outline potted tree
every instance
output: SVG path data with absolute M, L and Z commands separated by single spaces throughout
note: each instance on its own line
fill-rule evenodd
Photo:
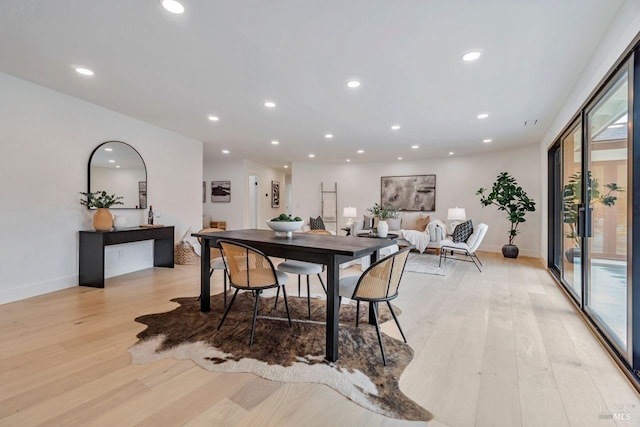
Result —
M 565 232 L 565 237 L 573 241 L 574 247 L 565 250 L 565 255 L 568 262 L 573 263 L 576 258 L 581 258 L 581 239 L 577 232 L 578 214 L 578 209 L 581 202 L 580 194 L 581 184 L 581 173 L 577 172 L 570 176 L 568 182 L 563 188 L 563 222 L 568 225 L 569 230 Z M 604 184 L 608 191 L 602 195 L 599 189 L 599 183 L 596 178 L 592 178 L 589 170 L 588 177 L 587 190 L 589 195 L 589 199 L 592 204 L 602 203 L 605 206 L 614 206 L 617 200 L 617 194 L 615 193 L 625 191 L 615 183 Z
M 391 206 L 392 205 L 383 206 L 377 203 L 374 203 L 373 207 L 367 209 L 372 215 L 378 218 L 377 229 L 377 235 L 380 237 L 386 237 L 388 233 L 389 228 L 388 224 L 385 220 L 399 217 L 398 216 L 398 211 Z
M 518 225 L 524 222 L 526 213 L 535 211 L 535 203 L 517 183 L 516 179 L 506 172 L 500 172 L 492 187 L 491 192 L 485 195 L 487 189 L 481 188 L 475 193 L 481 196 L 480 201 L 483 206 L 496 205 L 500 211 L 505 211 L 510 224 L 509 237 L 508 243 L 502 247 L 503 256 L 507 258 L 517 258 L 519 253 L 518 247 L 513 243 L 514 239 L 519 232 Z
M 104 191 L 97 191 L 95 192 L 81 192 L 79 193 L 86 197 L 80 201 L 81 205 L 85 206 L 88 208 L 95 208 L 98 210 L 94 213 L 93 220 L 93 226 L 96 231 L 107 231 L 111 229 L 113 225 L 113 218 L 109 210 L 110 207 L 117 204 L 123 204 L 121 196 L 109 195 Z

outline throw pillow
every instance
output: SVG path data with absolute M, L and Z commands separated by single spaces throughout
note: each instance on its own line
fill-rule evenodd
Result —
M 466 242 L 473 232 L 472 220 L 468 220 L 464 222 L 457 225 L 454 230 L 452 235 L 452 239 L 454 243 Z
M 397 218 L 393 218 L 387 219 L 387 222 L 389 226 L 389 230 L 394 231 L 400 230 L 401 228 L 401 218 L 399 217 Z
M 370 230 L 373 226 L 374 218 L 373 216 L 363 215 L 363 230 Z
M 425 216 L 427 217 L 420 217 L 416 219 L 415 224 L 415 230 L 422 231 L 426 231 L 427 227 L 430 222 L 430 216 Z
M 325 229 L 325 225 L 320 215 L 316 218 L 312 218 L 310 217 L 309 221 L 310 229 L 313 230 L 323 230 Z

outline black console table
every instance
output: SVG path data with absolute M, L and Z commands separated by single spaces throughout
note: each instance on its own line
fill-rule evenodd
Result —
M 79 285 L 93 287 L 104 288 L 104 258 L 105 246 L 148 240 L 154 240 L 154 266 L 174 268 L 174 226 L 149 228 L 136 227 L 110 231 L 79 231 Z

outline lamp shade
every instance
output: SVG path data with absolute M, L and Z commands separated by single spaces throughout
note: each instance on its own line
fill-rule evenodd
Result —
M 358 216 L 357 213 L 357 209 L 354 207 L 344 207 L 343 210 L 343 216 L 347 218 L 355 218 Z
M 448 214 L 447 219 L 451 221 L 462 221 L 466 220 L 466 212 L 464 208 L 460 208 L 456 207 L 454 208 L 449 208 L 448 210 Z

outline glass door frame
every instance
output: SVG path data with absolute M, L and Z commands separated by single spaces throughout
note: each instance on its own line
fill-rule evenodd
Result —
M 633 236 L 627 233 L 627 290 L 626 349 L 622 347 L 618 341 L 609 330 L 605 320 L 592 308 L 589 302 L 591 295 L 591 262 L 590 239 L 593 228 L 593 211 L 590 207 L 591 203 L 590 196 L 588 189 L 589 179 L 582 179 L 583 204 L 585 208 L 585 234 L 582 238 L 582 308 L 589 316 L 594 324 L 607 340 L 626 361 L 631 363 L 633 356 L 633 345 L 635 341 L 633 335 L 633 282 Z M 582 109 L 583 123 L 582 177 L 588 177 L 590 172 L 590 142 L 589 138 L 590 120 L 590 114 L 606 100 L 605 96 L 614 86 L 625 72 L 627 73 L 628 89 L 627 111 L 629 116 L 633 110 L 634 58 L 633 53 L 610 77 L 607 83 L 600 88 L 592 100 Z M 634 139 L 630 131 L 633 129 L 631 118 L 628 118 L 627 147 L 627 182 L 632 184 L 633 165 Z M 629 186 L 621 196 L 627 198 L 627 229 L 633 233 L 634 228 L 632 223 L 633 201 L 633 186 Z

